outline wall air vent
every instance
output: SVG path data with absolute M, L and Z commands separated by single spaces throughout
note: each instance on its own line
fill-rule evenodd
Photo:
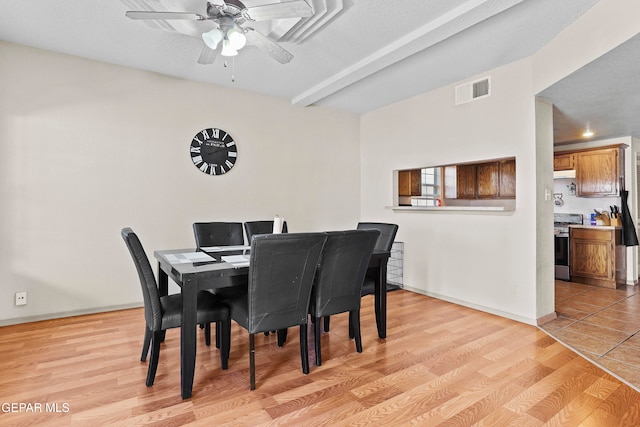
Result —
M 458 105 L 472 101 L 489 96 L 490 96 L 490 77 L 486 77 L 481 79 L 463 84 L 455 87 L 455 105 Z

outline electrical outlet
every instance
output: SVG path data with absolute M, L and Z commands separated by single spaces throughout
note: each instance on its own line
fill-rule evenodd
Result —
M 22 305 L 26 305 L 27 303 L 27 292 L 17 292 L 15 295 L 15 305 L 17 306 Z

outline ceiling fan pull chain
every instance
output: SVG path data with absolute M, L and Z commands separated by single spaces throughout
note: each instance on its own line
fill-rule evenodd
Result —
M 235 57 L 236 56 L 232 57 L 232 71 L 231 80 L 233 84 L 235 81 Z

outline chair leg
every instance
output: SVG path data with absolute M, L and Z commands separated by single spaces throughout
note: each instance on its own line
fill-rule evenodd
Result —
M 220 322 L 216 322 L 216 338 L 215 336 L 216 342 L 216 348 L 219 349 L 221 348 L 221 338 L 220 340 L 221 334 L 221 324 Z
M 320 338 L 321 334 L 320 328 L 321 318 L 314 318 L 314 336 L 315 358 L 315 362 L 316 366 L 321 366 L 322 362 L 321 357 L 321 342 Z
M 357 353 L 362 353 L 362 345 L 360 325 L 360 310 L 354 310 L 349 312 L 350 321 L 353 325 L 353 330 L 355 339 L 356 349 Z
M 324 332 L 329 332 L 330 328 L 330 316 L 326 316 L 322 319 L 324 319 Z
M 204 325 L 205 344 L 206 346 L 210 346 L 211 342 L 211 326 L 210 322 L 209 322 Z
M 162 331 L 155 331 L 151 340 L 151 353 L 147 376 L 146 385 L 149 387 L 153 385 L 159 360 L 160 346 L 161 341 L 162 337 Z
M 302 370 L 304 374 L 309 374 L 308 346 L 307 341 L 307 325 L 303 323 L 300 327 L 300 350 L 301 354 Z
M 152 336 L 152 334 L 151 330 L 147 327 L 145 327 L 145 334 L 144 338 L 142 351 L 140 360 L 144 362 L 146 359 L 148 354 Z
M 250 365 L 250 389 L 254 391 L 256 386 L 255 383 L 255 351 L 254 334 L 249 334 L 249 349 L 250 355 L 249 353 Z
M 354 338 L 354 328 L 353 321 L 351 315 L 349 317 L 349 338 L 352 339 Z
M 216 329 L 221 331 L 220 333 L 221 349 L 220 353 L 221 359 L 221 366 L 223 370 L 228 369 L 228 362 L 230 351 L 231 325 L 231 320 L 227 318 L 227 320 L 216 322 Z M 218 333 L 216 333 L 216 340 L 218 340 Z
M 282 347 L 285 343 L 287 338 L 288 329 L 286 328 L 284 329 L 280 329 L 276 331 L 277 335 L 277 339 L 278 347 Z

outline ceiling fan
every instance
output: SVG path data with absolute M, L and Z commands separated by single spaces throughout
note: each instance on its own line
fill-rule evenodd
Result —
M 219 49 L 222 56 L 235 56 L 247 41 L 260 49 L 276 60 L 283 64 L 290 62 L 294 56 L 278 44 L 257 30 L 245 24 L 252 22 L 288 18 L 301 18 L 310 16 L 314 13 L 305 0 L 294 0 L 251 7 L 246 7 L 240 0 L 216 0 L 207 2 L 206 9 L 206 16 L 197 13 L 158 11 L 128 11 L 124 14 L 129 18 L 137 20 L 176 20 L 209 21 L 214 23 L 215 28 L 201 35 L 205 44 L 198 60 L 200 64 L 210 64 L 214 62 Z

